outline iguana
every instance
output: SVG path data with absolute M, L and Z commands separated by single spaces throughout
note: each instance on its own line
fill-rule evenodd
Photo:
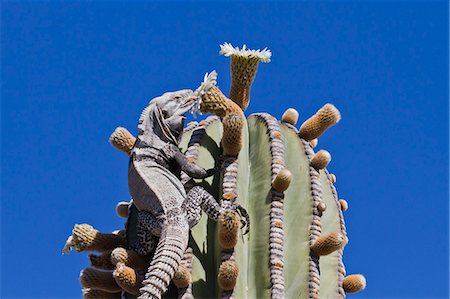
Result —
M 197 99 L 195 93 L 190 90 L 181 90 L 174 92 L 169 92 L 151 100 L 140 116 L 138 128 L 138 137 L 130 155 L 128 176 L 129 180 L 129 190 L 133 199 L 133 203 L 138 209 L 138 223 L 137 227 L 139 244 L 134 244 L 134 249 L 142 254 L 147 254 L 153 250 L 156 244 L 154 236 L 160 236 L 153 258 L 140 291 L 141 295 L 138 299 L 159 298 L 165 292 L 179 265 L 183 254 L 187 247 L 189 236 L 189 230 L 200 220 L 202 208 L 210 218 L 217 220 L 223 209 L 212 196 L 206 190 L 199 186 L 195 186 L 187 194 L 180 180 L 181 170 L 193 178 L 206 178 L 216 173 L 217 169 L 206 170 L 190 162 L 180 151 L 178 147 L 184 124 L 185 115 L 194 105 Z M 245 217 L 246 211 L 237 204 L 233 208 Z

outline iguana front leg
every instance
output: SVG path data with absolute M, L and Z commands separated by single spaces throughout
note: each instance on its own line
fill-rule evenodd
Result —
M 215 174 L 218 170 L 218 167 L 206 170 L 199 166 L 189 161 L 184 154 L 183 155 L 180 151 L 176 151 L 174 155 L 174 158 L 177 163 L 181 168 L 181 170 L 185 172 L 187 175 L 193 178 L 201 179 L 206 178 Z

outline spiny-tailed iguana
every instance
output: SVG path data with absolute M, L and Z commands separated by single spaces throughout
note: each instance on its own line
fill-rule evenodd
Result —
M 192 90 L 181 90 L 174 92 L 169 92 L 151 100 L 141 115 L 138 126 L 139 131 L 137 140 L 131 152 L 129 167 L 129 188 L 134 204 L 139 211 L 138 218 L 138 237 L 140 242 L 135 249 L 142 254 L 147 254 L 153 250 L 155 245 L 153 236 L 160 236 L 155 253 L 146 275 L 139 299 L 158 298 L 165 292 L 179 265 L 183 254 L 187 246 L 189 237 L 189 230 L 200 220 L 202 208 L 209 217 L 216 220 L 223 211 L 215 199 L 205 190 L 199 186 L 192 188 L 187 194 L 179 178 L 181 170 L 193 178 L 205 178 L 214 174 L 216 169 L 206 170 L 188 161 L 186 157 L 181 153 L 178 147 L 184 125 L 185 113 L 189 111 L 195 103 L 196 97 Z M 237 204 L 234 208 L 243 214 L 247 212 Z

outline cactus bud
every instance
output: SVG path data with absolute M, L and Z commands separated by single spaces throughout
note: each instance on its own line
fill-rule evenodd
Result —
M 238 239 L 240 223 L 240 217 L 235 211 L 231 210 L 226 210 L 219 215 L 219 242 L 220 246 L 224 249 L 230 249 L 234 248 L 237 243 Z
M 243 143 L 242 139 L 243 135 L 244 117 L 241 112 L 231 112 L 226 115 L 223 119 L 223 132 L 222 143 L 224 150 L 224 154 L 230 156 L 237 156 L 242 148 Z
M 278 192 L 282 192 L 286 191 L 290 184 L 292 179 L 292 175 L 290 171 L 288 169 L 284 168 L 278 173 L 272 183 L 272 187 Z
M 82 270 L 80 274 L 80 281 L 81 285 L 85 288 L 89 288 L 98 289 L 108 292 L 117 292 L 121 290 L 114 279 L 112 272 L 101 271 L 91 268 L 87 268 Z
M 346 200 L 342 199 L 340 199 L 339 202 L 341 210 L 345 212 L 348 208 L 348 204 Z
M 219 268 L 218 281 L 220 288 L 226 291 L 230 291 L 231 290 L 235 287 L 237 279 L 239 272 L 239 268 L 235 261 L 231 260 L 229 260 L 222 263 Z
M 179 266 L 177 271 L 176 271 L 174 276 L 172 280 L 175 285 L 178 288 L 184 288 L 188 287 L 191 282 L 191 274 L 187 268 L 182 262 Z
M 136 140 L 136 139 L 127 129 L 122 127 L 119 127 L 115 129 L 115 130 L 111 135 L 109 139 L 110 144 L 119 150 L 129 155 L 133 147 Z
M 95 229 L 91 225 L 85 224 L 76 224 L 73 229 L 72 234 L 68 239 L 63 249 L 63 253 L 69 253 L 73 249 L 79 252 L 84 251 L 97 251 L 101 252 L 106 251 L 112 249 L 116 247 L 125 246 L 125 237 L 112 234 L 104 234 Z
M 326 209 L 326 205 L 322 200 L 317 206 L 318 211 L 321 213 L 323 213 Z
M 334 174 L 330 174 L 331 180 L 331 181 L 333 184 L 336 183 L 336 179 L 337 180 L 335 175 Z
M 299 136 L 304 139 L 308 141 L 312 140 L 318 137 L 325 132 L 325 130 L 334 125 L 340 120 L 341 116 L 339 111 L 334 105 L 330 104 L 326 104 L 313 116 L 304 122 L 301 127 L 299 132 Z
M 112 234 L 120 236 L 125 237 L 126 231 L 124 230 L 115 230 L 111 232 L 113 233 Z
M 133 269 L 127 266 L 123 263 L 117 263 L 115 271 L 113 272 L 113 276 L 118 286 L 130 294 L 139 295 L 139 289 L 142 285 L 143 278 Z
M 134 269 L 140 269 L 144 267 L 147 262 L 147 258 L 143 256 L 140 255 L 134 251 L 130 250 L 126 250 L 125 248 L 119 247 L 113 250 L 110 256 L 111 264 L 116 265 L 119 263 L 123 263 L 130 267 Z
M 309 140 L 309 145 L 313 148 L 315 148 L 318 144 L 318 139 L 316 138 L 314 139 L 310 141 Z
M 244 44 L 243 49 L 235 48 L 230 43 L 226 43 L 220 46 L 220 53 L 226 56 L 231 56 L 231 73 L 232 81 L 229 98 L 238 104 L 242 111 L 245 111 L 249 103 L 251 86 L 255 77 L 259 62 L 259 61 L 266 62 L 270 62 L 271 53 L 268 49 L 258 50 L 247 50 Z
M 121 297 L 121 292 L 117 292 L 113 293 L 107 292 L 101 290 L 93 289 L 83 289 L 83 299 L 120 299 Z
M 114 265 L 111 262 L 111 250 L 110 250 L 103 252 L 101 255 L 89 254 L 88 257 L 90 261 L 92 266 L 98 269 L 106 270 L 110 270 L 114 269 Z
M 235 200 L 237 198 L 237 194 L 234 192 L 225 192 L 222 197 L 223 197 L 223 199 L 231 201 Z
M 317 239 L 311 247 L 312 252 L 313 251 L 315 255 L 320 256 L 327 255 L 343 247 L 345 243 L 345 239 L 343 235 L 341 233 L 337 232 L 334 232 L 323 235 Z
M 285 122 L 292 125 L 293 126 L 295 126 L 298 120 L 299 116 L 299 114 L 297 110 L 292 108 L 290 108 L 286 110 L 282 116 L 282 122 Z
M 271 137 L 274 139 L 282 139 L 282 135 L 281 132 L 277 131 L 273 131 L 271 134 Z
M 354 274 L 346 276 L 343 280 L 343 287 L 346 293 L 355 293 L 365 289 L 366 285 L 366 280 L 364 276 L 360 274 Z
M 316 153 L 311 161 L 311 166 L 312 166 L 317 170 L 323 169 L 328 165 L 331 160 L 331 156 L 329 152 L 325 150 L 321 150 Z
M 128 211 L 130 203 L 128 202 L 119 202 L 116 206 L 116 212 L 118 216 L 124 218 L 128 218 Z

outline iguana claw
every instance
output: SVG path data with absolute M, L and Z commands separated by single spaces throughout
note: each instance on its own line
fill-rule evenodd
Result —
M 250 218 L 248 213 L 245 208 L 244 208 L 239 204 L 235 204 L 235 209 L 238 213 L 241 218 L 241 225 L 242 223 L 241 229 L 245 227 L 246 227 L 246 229 L 243 235 L 246 235 L 250 230 Z

